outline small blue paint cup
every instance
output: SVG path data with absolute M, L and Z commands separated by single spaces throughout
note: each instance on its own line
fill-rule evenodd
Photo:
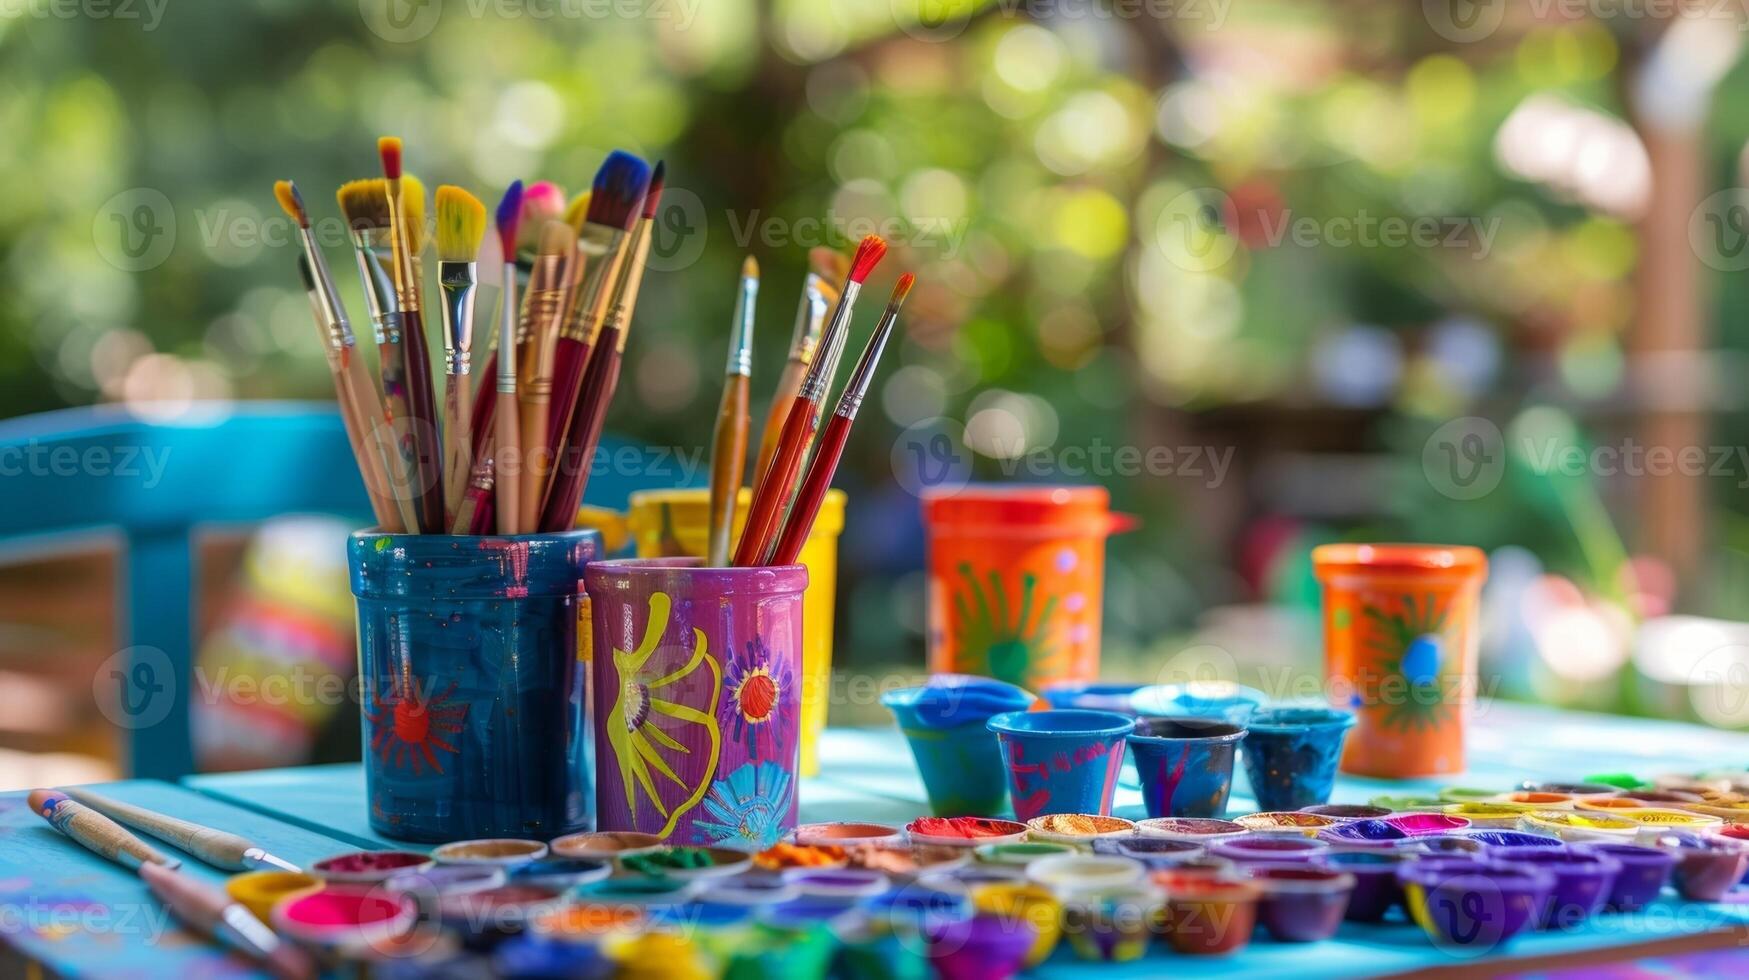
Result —
M 1184 683 L 1154 685 L 1138 689 L 1131 696 L 1131 705 L 1136 715 L 1156 717 L 1190 717 L 1215 719 L 1242 726 L 1246 725 L 1253 714 L 1269 700 L 1263 691 L 1228 681 L 1193 681 Z
M 507 837 L 543 840 L 592 828 L 593 799 L 592 733 L 585 699 L 587 666 L 578 627 L 585 564 L 602 555 L 601 537 L 595 530 L 512 536 L 393 535 L 361 530 L 347 545 L 351 586 L 356 599 L 365 783 L 370 827 L 387 837 L 428 842 Z
M 988 816 L 1002 812 L 1007 805 L 1008 782 L 997 737 L 985 724 L 994 716 L 1008 712 L 1023 711 L 1035 700 L 1030 693 L 1015 685 L 971 675 L 939 674 L 923 685 L 883 693 L 882 704 L 893 712 L 915 758 L 934 816 Z
M 1132 703 L 1133 695 L 1143 686 L 1132 683 L 1100 682 L 1060 682 L 1045 686 L 1039 693 L 1051 708 L 1100 710 L 1132 715 L 1136 713 Z
M 1245 727 L 1204 718 L 1140 718 L 1127 740 L 1140 780 L 1144 804 L 1149 818 L 1168 817 L 1220 818 L 1225 814 L 1230 793 L 1237 746 L 1247 736 Z
M 1343 743 L 1356 718 L 1350 713 L 1324 707 L 1278 707 L 1259 710 L 1252 715 L 1243 744 L 1244 765 L 1254 795 L 1261 811 L 1290 811 L 1328 802 L 1333 787 Z
M 1133 718 L 1112 712 L 1074 709 L 1055 709 L 1035 712 L 1011 712 L 990 717 L 987 727 L 997 735 L 1003 766 L 1007 773 L 1014 812 L 1018 820 L 1027 821 L 1044 814 L 1073 813 L 1108 815 L 1125 754 L 1125 739 L 1136 724 Z

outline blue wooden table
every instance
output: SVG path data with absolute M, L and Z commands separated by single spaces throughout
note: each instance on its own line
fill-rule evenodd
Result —
M 21 793 L 0 795 L 0 932 L 14 961 L 38 963 L 67 976 L 199 978 L 250 975 L 246 965 L 178 929 L 128 874 L 82 851 L 29 811 Z M 1342 779 L 1333 801 L 1360 802 L 1377 795 L 1430 790 L 1447 783 L 1507 789 L 1523 778 L 1569 779 L 1604 770 L 1648 775 L 1749 763 L 1749 737 L 1685 725 L 1495 704 L 1476 719 L 1469 772 L 1458 780 L 1412 783 Z M 152 781 L 113 782 L 102 791 L 123 799 L 242 833 L 299 864 L 354 847 L 392 845 L 367 827 L 361 771 L 353 765 L 190 777 L 180 787 Z M 1579 967 L 1586 956 L 1616 960 L 1677 954 L 1741 976 L 1749 972 L 1737 949 L 1749 944 L 1749 905 L 1668 902 L 1635 916 L 1603 915 L 1575 931 L 1524 935 L 1486 964 L 1490 971 L 1551 975 L 1555 966 Z M 1389 923 L 1375 926 L 1349 924 L 1331 941 L 1308 945 L 1276 944 L 1261 937 L 1238 957 L 1214 960 L 1175 956 L 1158 948 L 1143 962 L 1088 972 L 1065 949 L 1035 975 L 1046 977 L 1224 976 L 1376 975 L 1443 967 L 1472 968 L 1478 965 L 1435 950 L 1413 926 Z M 835 730 L 827 732 L 822 776 L 801 783 L 802 820 L 854 819 L 901 823 L 923 813 L 924 794 L 902 741 L 895 730 Z M 1139 793 L 1120 787 L 1117 813 L 1140 816 Z M 1241 778 L 1231 807 L 1234 814 L 1256 809 Z M 218 883 L 224 874 L 191 861 L 190 871 Z

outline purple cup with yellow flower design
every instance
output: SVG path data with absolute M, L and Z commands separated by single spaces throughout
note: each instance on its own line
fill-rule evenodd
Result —
M 808 579 L 805 565 L 705 569 L 697 558 L 666 558 L 597 562 L 588 567 L 585 580 L 591 608 L 592 668 L 597 770 L 597 825 L 600 830 L 649 832 L 678 844 L 704 844 L 759 849 L 775 844 L 796 825 L 803 598 Z

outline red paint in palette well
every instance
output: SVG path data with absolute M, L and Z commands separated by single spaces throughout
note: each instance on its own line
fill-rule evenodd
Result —
M 318 862 L 316 868 L 319 872 L 338 873 L 356 873 L 392 870 L 422 865 L 431 861 L 427 855 L 404 851 L 360 851 L 340 855 Z
M 289 920 L 301 924 L 326 927 L 367 925 L 391 921 L 402 913 L 402 904 L 368 891 L 329 888 L 293 901 L 284 906 L 282 914 Z

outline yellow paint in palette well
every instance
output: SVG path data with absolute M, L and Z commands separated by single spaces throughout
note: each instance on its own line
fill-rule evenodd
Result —
M 1724 822 L 1721 817 L 1672 809 L 1648 807 L 1618 811 L 1621 817 L 1641 825 L 1656 826 L 1678 829 L 1701 830 L 1722 826 Z
M 1630 839 L 1638 833 L 1641 825 L 1620 816 L 1588 811 L 1540 810 L 1520 815 L 1519 830 L 1556 836 L 1567 840 Z
M 1473 827 L 1495 829 L 1510 829 L 1516 827 L 1521 816 L 1527 812 L 1533 812 L 1535 808 L 1529 805 L 1491 802 L 1469 802 L 1449 805 L 1441 810 L 1447 815 L 1467 818 Z

